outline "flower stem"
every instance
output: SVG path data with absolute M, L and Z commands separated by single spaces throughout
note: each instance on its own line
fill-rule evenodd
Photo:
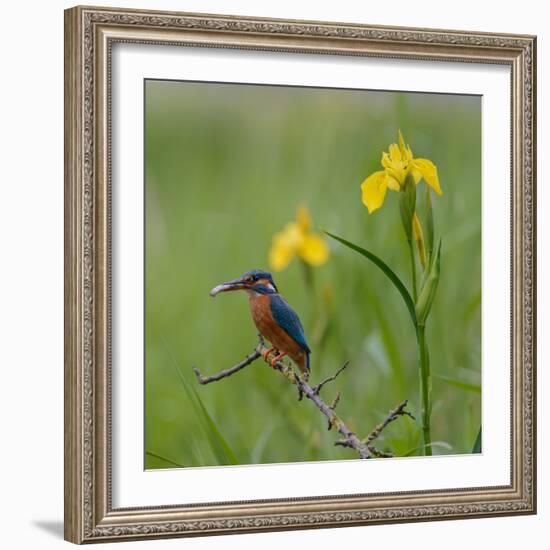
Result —
M 428 348 L 425 339 L 425 325 L 417 325 L 417 338 L 419 354 L 420 387 L 421 401 L 421 414 L 424 454 L 432 456 L 431 439 L 431 427 L 430 423 L 431 407 L 431 379 Z
M 313 270 L 311 266 L 306 262 L 304 260 L 300 260 L 304 277 L 305 286 L 310 292 L 314 293 L 315 289 L 315 282 Z
M 408 241 L 411 265 L 412 283 L 413 299 L 416 304 L 417 298 L 417 282 L 416 267 L 414 249 L 412 240 L 409 239 Z

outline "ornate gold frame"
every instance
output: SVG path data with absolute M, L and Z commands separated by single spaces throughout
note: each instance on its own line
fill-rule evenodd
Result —
M 65 538 L 75 543 L 324 527 L 536 513 L 535 373 L 536 325 L 535 96 L 536 37 L 526 36 L 296 21 L 84 7 L 76 7 L 65 11 L 65 462 Z M 512 78 L 512 167 L 512 367 L 511 392 L 512 439 L 511 482 L 508 486 L 401 493 L 308 498 L 114 510 L 111 504 L 110 447 L 110 61 L 112 43 L 131 42 L 261 50 L 501 64 L 510 67 Z

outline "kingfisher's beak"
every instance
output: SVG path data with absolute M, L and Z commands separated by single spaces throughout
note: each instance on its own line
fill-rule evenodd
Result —
M 240 278 L 229 281 L 223 283 L 218 285 L 211 290 L 209 294 L 213 297 L 222 292 L 232 291 L 244 289 L 250 286 Z

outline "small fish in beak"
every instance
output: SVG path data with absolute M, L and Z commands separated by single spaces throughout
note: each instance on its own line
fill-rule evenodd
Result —
M 222 292 L 233 291 L 243 289 L 248 287 L 241 279 L 234 279 L 236 280 L 229 281 L 218 285 L 213 288 L 209 293 L 211 297 L 215 297 L 218 294 Z

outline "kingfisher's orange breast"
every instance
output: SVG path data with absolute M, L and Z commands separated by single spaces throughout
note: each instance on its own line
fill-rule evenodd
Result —
M 305 364 L 306 353 L 296 341 L 281 327 L 278 324 L 274 319 L 271 310 L 271 298 L 267 295 L 251 295 L 249 301 L 252 317 L 255 324 L 258 330 L 265 338 L 271 342 L 272 346 L 281 352 L 285 353 L 302 368 Z

